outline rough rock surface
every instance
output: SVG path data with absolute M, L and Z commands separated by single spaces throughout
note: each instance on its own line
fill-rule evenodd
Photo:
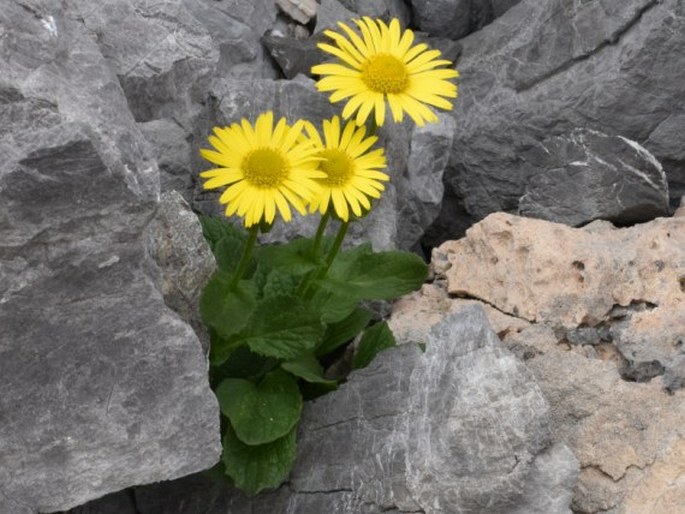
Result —
M 662 164 L 668 178 L 672 208 L 676 205 L 685 190 L 685 162 L 683 155 L 682 135 L 685 131 L 685 91 L 682 87 L 685 64 L 685 11 L 681 0 L 632 0 L 616 3 L 524 0 L 481 30 L 461 40 L 464 50 L 458 63 L 460 96 L 453 113 L 457 123 L 451 156 L 451 165 L 444 178 L 452 194 L 463 201 L 467 212 L 478 220 L 495 211 L 515 212 L 536 170 L 520 157 L 547 138 L 567 134 L 577 127 L 584 127 L 636 141 L 652 153 Z M 449 218 L 440 220 L 449 227 Z
M 471 228 L 463 240 L 446 243 L 433 251 L 434 282 L 396 304 L 391 321 L 392 329 L 416 340 L 433 325 L 472 302 L 480 302 L 501 339 L 531 369 L 550 404 L 555 441 L 566 441 L 581 464 L 581 474 L 574 491 L 573 510 L 585 513 L 652 513 L 679 514 L 685 501 L 683 452 L 685 445 L 685 392 L 683 387 L 685 326 L 685 288 L 682 284 L 685 273 L 685 218 L 660 219 L 630 228 L 615 229 L 607 223 L 593 223 L 582 229 L 503 214 L 493 214 Z
M 209 467 L 219 456 L 218 408 L 206 378 L 206 360 L 193 330 L 166 306 L 154 280 L 159 272 L 148 254 L 141 235 L 154 211 L 159 191 L 158 168 L 127 106 L 117 79 L 77 15 L 55 10 L 54 2 L 7 2 L 0 11 L 0 117 L 3 121 L 0 136 L 0 348 L 0 512 L 15 513 L 61 510 L 128 486 L 181 476 Z
M 209 280 L 216 267 L 215 260 L 202 234 L 200 221 L 177 191 L 170 191 L 162 195 L 154 217 L 147 225 L 145 235 L 148 251 L 160 269 L 160 273 L 157 280 L 159 289 L 162 293 L 166 304 L 194 329 L 204 346 L 208 350 L 209 339 L 206 328 L 199 319 L 198 306 L 202 288 Z
M 519 201 L 519 214 L 578 226 L 600 218 L 617 224 L 626 225 L 648 221 L 668 214 L 669 207 L 668 186 L 662 166 L 646 149 L 637 143 L 618 136 L 608 136 L 593 130 L 577 129 L 570 134 L 549 138 L 520 156 L 535 170 L 530 177 L 525 193 Z
M 414 21 L 420 29 L 435 35 L 455 39 L 459 39 L 485 26 L 521 0 L 410 0 L 414 15 Z
M 142 514 L 209 514 L 229 512 L 335 513 L 418 512 L 447 514 L 460 512 L 491 513 L 569 512 L 570 493 L 577 475 L 577 462 L 563 444 L 549 445 L 550 430 L 547 406 L 526 368 L 503 349 L 480 307 L 474 305 L 446 318 L 425 335 L 426 354 L 410 343 L 385 352 L 367 369 L 353 373 L 348 382 L 337 391 L 306 405 L 300 432 L 299 457 L 288 483 L 275 492 L 260 495 L 253 500 L 212 486 L 197 478 L 142 489 L 136 492 L 137 507 Z

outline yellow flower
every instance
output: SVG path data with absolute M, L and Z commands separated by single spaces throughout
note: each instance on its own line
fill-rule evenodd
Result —
M 385 187 L 382 181 L 388 181 L 390 176 L 377 170 L 385 168 L 386 162 L 383 148 L 370 150 L 373 144 L 379 139 L 375 136 L 366 137 L 366 127 L 356 127 L 353 121 L 348 122 L 342 131 L 339 117 L 335 116 L 330 120 L 323 120 L 324 145 L 316 128 L 309 122 L 305 122 L 305 131 L 319 151 L 318 156 L 322 159 L 319 163 L 319 168 L 326 173 L 326 178 L 317 179 L 322 188 L 310 203 L 311 212 L 318 210 L 322 214 L 326 213 L 332 200 L 333 207 L 338 217 L 344 221 L 349 221 L 350 210 L 357 216 L 362 216 L 362 208 L 367 211 L 372 207 L 369 198 L 379 198 Z
M 438 122 L 437 116 L 427 105 L 452 110 L 452 104 L 447 98 L 457 98 L 457 86 L 448 80 L 460 76 L 456 70 L 444 67 L 452 64 L 449 60 L 437 59 L 442 53 L 438 50 L 428 50 L 428 46 L 423 43 L 413 46 L 414 35 L 411 30 L 405 30 L 401 35 L 399 21 L 394 19 L 387 25 L 382 21 L 365 17 L 361 20 L 353 20 L 361 32 L 361 36 L 343 23 L 338 24 L 347 36 L 328 30 L 323 32 L 334 41 L 335 45 L 320 43 L 318 47 L 338 58 L 340 62 L 312 66 L 312 73 L 326 76 L 317 82 L 318 90 L 324 92 L 333 91 L 329 101 L 334 102 L 349 98 L 342 112 L 344 119 L 350 118 L 355 112 L 357 125 L 363 124 L 374 109 L 376 126 L 382 126 L 385 116 L 385 100 L 388 102 L 394 121 L 401 122 L 405 111 L 421 127 L 425 121 Z
M 292 126 L 288 125 L 285 118 L 281 118 L 274 127 L 274 113 L 270 111 L 259 115 L 253 127 L 246 119 L 242 119 L 240 124 L 235 123 L 228 127 L 214 127 L 214 136 L 209 136 L 209 141 L 216 150 L 200 149 L 202 157 L 220 167 L 203 172 L 199 175 L 207 180 L 203 186 L 205 190 L 228 186 L 218 200 L 226 206 L 226 216 L 237 214 L 243 218 L 246 228 L 264 221 L 270 224 L 275 220 L 276 207 L 285 221 L 291 221 L 290 204 L 301 214 L 306 214 L 306 205 L 320 189 L 315 179 L 322 178 L 326 175 L 318 170 L 317 149 L 301 135 L 304 121 L 300 120 Z

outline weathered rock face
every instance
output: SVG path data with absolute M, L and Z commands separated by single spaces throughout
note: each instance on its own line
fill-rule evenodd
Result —
M 53 2 L 10 2 L 0 11 L 0 67 L 3 71 L 0 98 L 0 156 L 0 362 L 0 512 L 15 513 L 62 510 L 127 486 L 185 475 L 210 466 L 219 456 L 218 408 L 206 378 L 206 362 L 196 335 L 165 303 L 154 279 L 160 272 L 150 258 L 141 236 L 156 206 L 159 188 L 159 171 L 136 125 L 117 80 L 75 13 L 55 11 Z
M 382 353 L 368 369 L 353 373 L 340 390 L 307 404 L 300 432 L 299 457 L 288 484 L 275 492 L 261 495 L 253 500 L 206 484 L 199 478 L 182 481 L 180 486 L 170 484 L 141 489 L 136 492 L 137 507 L 142 514 L 245 512 L 328 513 L 368 512 L 491 513 L 570 512 L 568 506 L 577 471 L 576 460 L 563 445 L 549 445 L 548 409 L 526 368 L 504 349 L 486 322 L 483 310 L 475 305 L 445 319 L 423 335 L 427 344 L 425 354 L 411 343 Z
M 669 204 L 667 180 L 661 165 L 650 153 L 637 143 L 618 136 L 609 136 L 595 131 L 576 129 L 571 134 L 550 138 L 520 156 L 535 169 L 519 202 L 519 214 L 578 226 L 597 219 L 602 219 L 625 225 L 648 221 L 668 214 Z
M 676 205 L 685 190 L 685 167 L 681 134 L 685 132 L 685 91 L 682 87 L 682 70 L 685 66 L 685 14 L 681 0 L 634 0 L 608 5 L 604 2 L 575 2 L 524 0 L 483 29 L 461 40 L 464 50 L 458 63 L 460 96 L 453 114 L 457 122 L 450 166 L 445 179 L 453 194 L 463 201 L 467 212 L 479 219 L 494 211 L 516 212 L 522 197 L 535 179 L 537 169 L 522 157 L 547 138 L 566 135 L 578 127 L 594 129 L 612 136 L 622 136 L 643 145 L 662 163 L 669 182 L 672 207 Z
M 679 478 L 685 470 L 681 456 L 685 445 L 685 392 L 682 388 L 685 332 L 685 288 L 681 285 L 685 272 L 685 218 L 659 219 L 649 223 L 619 230 L 599 221 L 581 229 L 503 214 L 493 214 L 471 228 L 463 240 L 446 243 L 433 251 L 434 282 L 396 304 L 391 322 L 392 329 L 416 340 L 436 323 L 474 302 L 481 303 L 500 338 L 533 372 L 551 406 L 554 440 L 567 442 L 581 464 L 581 475 L 574 492 L 573 510 L 586 513 L 660 512 L 678 514 L 685 500 L 685 488 Z

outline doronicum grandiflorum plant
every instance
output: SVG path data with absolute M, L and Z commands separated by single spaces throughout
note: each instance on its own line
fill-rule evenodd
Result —
M 226 217 L 242 218 L 243 230 L 225 219 L 202 217 L 203 232 L 215 256 L 217 269 L 202 293 L 199 312 L 210 333 L 210 381 L 220 404 L 223 456 L 213 471 L 250 495 L 279 485 L 287 478 L 296 457 L 296 434 L 304 400 L 335 390 L 342 378 L 327 374 L 325 368 L 354 340 L 351 369 L 366 367 L 378 352 L 396 344 L 392 333 L 385 321 L 374 321 L 364 302 L 394 299 L 419 288 L 427 276 L 427 265 L 414 254 L 398 251 L 374 252 L 369 243 L 343 250 L 343 242 L 349 225 L 365 217 L 380 199 L 391 174 L 387 174 L 384 148 L 377 146 L 376 128 L 384 124 L 387 104 L 395 122 L 402 122 L 405 111 L 418 125 L 438 120 L 431 106 L 450 110 L 458 88 L 451 81 L 459 74 L 425 44 L 413 45 L 413 31 L 401 31 L 397 19 L 389 23 L 365 18 L 353 21 L 358 31 L 340 22 L 342 32 L 324 31 L 333 44 L 322 43 L 318 46 L 337 60 L 312 67 L 319 91 L 331 92 L 331 102 L 347 100 L 340 116 L 325 120 L 276 120 L 272 111 L 260 113 L 254 120 L 243 119 L 225 127 L 215 127 L 208 140 L 213 149 L 201 149 L 201 156 L 216 166 L 201 173 L 205 189 L 220 189 L 219 202 L 225 206 Z M 258 245 L 258 237 L 278 221 L 291 222 L 293 210 L 302 215 L 318 215 L 321 221 L 314 235 L 277 245 Z M 330 222 L 337 224 L 336 236 L 325 236 Z

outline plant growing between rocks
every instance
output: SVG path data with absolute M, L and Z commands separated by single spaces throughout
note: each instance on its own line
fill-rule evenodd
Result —
M 376 148 L 376 128 L 384 125 L 387 101 L 394 122 L 402 122 L 405 113 L 418 125 L 439 120 L 428 105 L 450 110 L 458 88 L 450 81 L 459 74 L 425 44 L 414 45 L 412 30 L 401 31 L 398 19 L 387 23 L 365 17 L 354 21 L 359 31 L 339 22 L 342 32 L 324 31 L 333 43 L 318 46 L 338 60 L 314 66 L 311 71 L 323 77 L 316 83 L 320 92 L 332 92 L 330 102 L 346 101 L 341 117 L 321 121 L 320 130 L 309 120 L 275 120 L 273 112 L 262 112 L 252 124 L 247 118 L 226 127 L 215 127 L 209 141 L 214 150 L 203 149 L 200 154 L 218 167 L 201 173 L 205 189 L 225 188 L 219 199 L 227 215 L 241 217 L 247 233 L 222 219 L 203 217 L 203 232 L 215 256 L 218 268 L 203 291 L 199 311 L 211 334 L 210 381 L 218 399 L 222 415 L 223 457 L 215 471 L 249 494 L 280 485 L 288 475 L 296 456 L 296 432 L 304 400 L 334 390 L 340 382 L 325 373 L 324 364 L 348 342 L 359 339 L 351 364 L 354 369 L 367 366 L 378 352 L 396 343 L 386 322 L 372 322 L 372 314 L 361 302 L 372 300 L 391 300 L 419 288 L 427 276 L 427 265 L 414 254 L 397 251 L 374 252 L 369 243 L 343 251 L 342 247 L 349 225 L 368 214 L 384 190 L 386 160 L 383 148 Z M 286 222 L 292 220 L 292 208 L 302 215 L 319 213 L 321 217 L 315 236 L 264 247 L 257 244 L 259 233 L 268 232 L 278 216 Z M 335 237 L 324 236 L 330 221 L 339 225 Z

